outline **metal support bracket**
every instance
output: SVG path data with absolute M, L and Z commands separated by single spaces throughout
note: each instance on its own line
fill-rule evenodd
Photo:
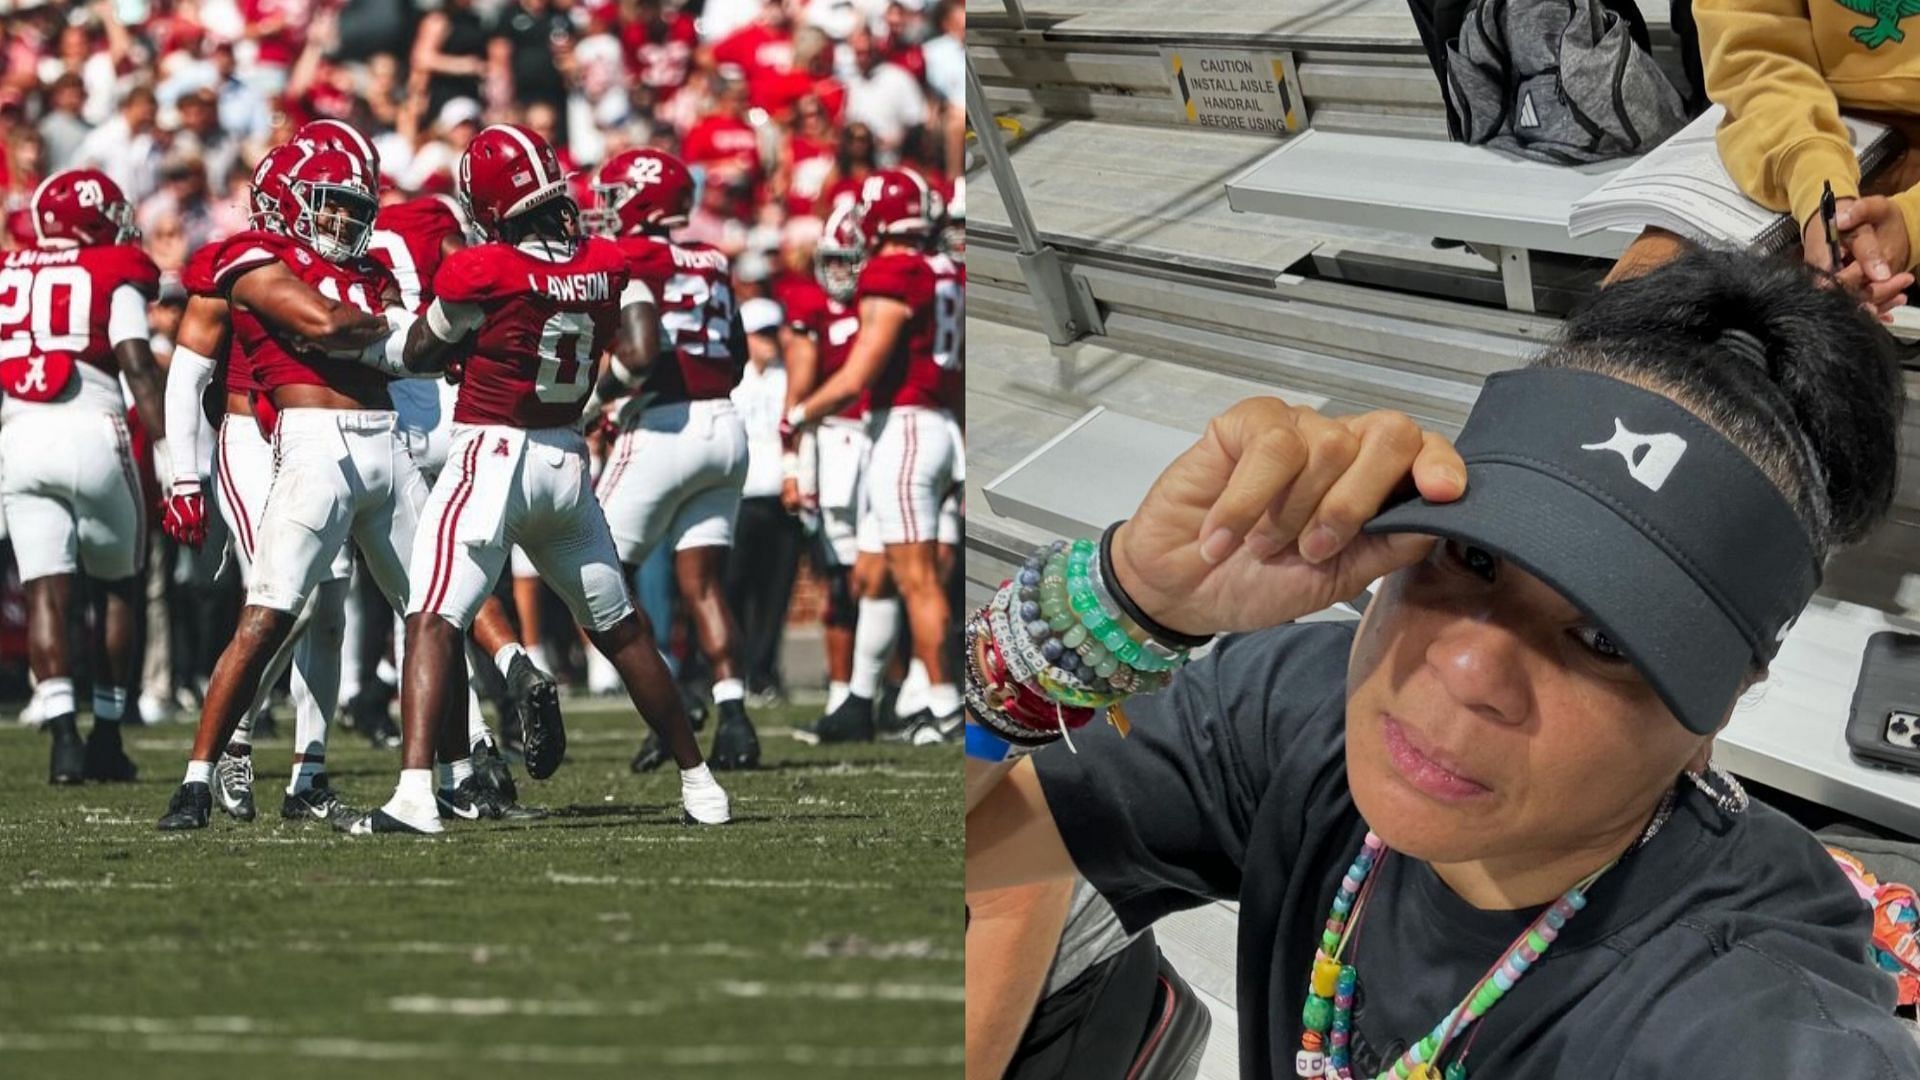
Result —
M 1069 271 L 1056 251 L 1042 242 L 1001 135 L 973 65 L 969 64 L 966 72 L 969 121 L 1008 214 L 1009 223 L 1017 242 L 1016 259 L 1045 334 L 1054 345 L 1065 345 L 1087 335 L 1104 332 L 1098 306 L 1086 282 Z
M 1506 305 L 1509 310 L 1531 313 L 1537 311 L 1530 262 L 1530 252 L 1524 248 L 1474 243 L 1473 250 L 1496 263 L 1500 271 Z

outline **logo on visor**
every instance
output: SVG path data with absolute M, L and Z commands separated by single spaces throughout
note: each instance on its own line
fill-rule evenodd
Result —
M 1672 433 L 1641 434 L 1630 431 L 1616 416 L 1614 435 L 1603 443 L 1581 445 L 1582 450 L 1607 450 L 1618 454 L 1626 461 L 1631 477 L 1650 490 L 1658 492 L 1682 457 L 1687 445 L 1684 439 Z

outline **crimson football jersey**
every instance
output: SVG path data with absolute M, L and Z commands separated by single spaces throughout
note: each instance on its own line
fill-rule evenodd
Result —
M 911 312 L 872 390 L 870 404 L 874 410 L 906 405 L 955 409 L 961 404 L 964 354 L 964 270 L 945 255 L 910 252 L 888 252 L 873 256 L 862 271 L 856 287 L 855 306 L 869 298 L 886 298 L 906 303 Z
M 816 386 L 822 385 L 844 366 L 851 353 L 852 344 L 859 330 L 859 319 L 855 309 L 834 299 L 817 283 L 807 282 L 802 286 L 796 286 L 787 291 L 786 321 L 791 330 L 808 335 L 816 341 L 818 366 Z M 858 420 L 864 417 L 868 410 L 870 390 L 863 390 L 856 400 L 839 413 L 841 417 Z
M 143 250 L 131 245 L 30 248 L 7 253 L 0 267 L 0 381 L 8 395 L 38 402 L 54 399 L 74 376 L 74 364 L 84 363 L 111 374 L 119 372 L 108 336 L 112 295 L 122 286 L 131 285 L 150 301 L 158 294 L 159 270 Z
M 611 346 L 616 330 L 620 296 L 628 280 L 623 255 L 611 240 L 590 238 L 578 241 L 570 257 L 556 262 L 505 243 L 488 243 L 457 251 L 442 261 L 432 287 L 439 302 L 483 305 L 486 319 L 474 337 L 454 412 L 455 423 L 504 425 L 530 429 L 565 427 L 577 422 L 594 377 L 597 359 Z
M 741 380 L 745 359 L 732 354 L 732 327 L 736 312 L 729 261 L 721 251 L 705 243 L 674 243 L 658 237 L 631 237 L 618 240 L 631 279 L 646 284 L 660 313 L 661 350 L 645 383 L 656 404 L 726 398 Z
M 203 296 L 224 299 L 224 295 L 214 279 L 214 273 L 224 241 L 200 247 L 192 254 L 182 272 L 182 285 L 190 296 Z M 239 349 L 237 338 L 229 333 L 227 356 L 210 358 L 218 361 L 225 360 L 225 391 L 229 393 L 247 395 L 262 389 L 254 375 L 252 365 L 243 349 Z
M 259 230 L 240 233 L 221 244 L 212 275 L 219 295 L 229 296 L 235 283 L 248 272 L 278 260 L 327 299 L 350 304 L 370 314 L 379 314 L 386 292 L 398 291 L 391 274 L 378 263 L 364 258 L 349 266 L 334 265 L 293 238 Z M 289 385 L 319 385 L 364 402 L 385 400 L 389 376 L 353 360 L 299 355 L 252 313 L 234 305 L 230 310 L 234 348 L 245 353 L 260 388 L 268 392 Z
M 383 207 L 378 214 L 367 254 L 389 270 L 400 287 L 403 305 L 410 311 L 421 313 L 433 297 L 431 287 L 442 259 L 443 242 L 450 235 L 464 237 L 461 221 L 449 196 L 427 195 Z

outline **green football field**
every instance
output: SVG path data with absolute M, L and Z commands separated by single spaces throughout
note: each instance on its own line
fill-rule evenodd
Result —
M 710 830 L 678 825 L 678 776 L 627 771 L 641 725 L 630 709 L 576 699 L 568 701 L 568 763 L 544 785 L 520 777 L 522 802 L 555 808 L 554 817 L 522 825 L 456 822 L 442 838 L 343 838 L 321 823 L 283 823 L 277 815 L 290 743 L 283 737 L 256 748 L 261 819 L 244 826 L 219 814 L 203 833 L 165 836 L 152 828 L 182 772 L 191 729 L 182 723 L 126 731 L 140 783 L 53 790 L 45 782 L 47 738 L 38 731 L 0 723 L 0 1075 L 16 1080 L 119 1076 L 414 1077 L 959 1077 L 962 1064 L 961 754 L 958 747 L 806 748 L 783 731 L 810 709 L 758 713 L 767 763 L 753 775 L 723 774 L 736 821 Z M 334 784 L 356 806 L 384 801 L 396 776 L 397 755 L 342 732 L 330 754 Z

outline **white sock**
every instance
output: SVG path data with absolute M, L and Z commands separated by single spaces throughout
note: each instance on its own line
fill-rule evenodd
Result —
M 508 674 L 511 663 L 516 656 L 527 655 L 532 659 L 531 655 L 517 641 L 504 646 L 494 654 L 493 660 L 500 673 L 504 676 Z
M 449 763 L 449 773 L 455 787 L 474 775 L 474 766 L 470 757 Z
M 251 732 L 253 724 L 253 714 L 249 712 L 243 715 L 228 742 L 229 747 L 245 749 L 251 747 Z
M 185 783 L 211 783 L 212 775 L 212 763 L 208 761 L 196 761 L 189 762 L 186 772 Z
M 684 787 L 699 787 L 714 784 L 715 781 L 707 764 L 703 763 L 690 769 L 681 770 L 680 777 Z
M 606 657 L 597 648 L 589 647 L 586 651 L 588 662 L 588 680 L 590 692 L 599 693 L 611 693 L 619 691 L 622 687 L 618 671 Z
M 73 714 L 76 710 L 76 700 L 72 678 L 52 678 L 40 682 L 36 689 L 36 695 L 41 707 L 41 715 L 48 719 L 60 716 Z
M 846 699 L 850 692 L 848 683 L 843 681 L 831 681 L 829 688 L 829 697 L 827 702 L 826 711 L 831 712 L 837 709 Z
M 936 717 L 944 718 L 950 716 L 960 708 L 960 697 L 956 686 L 950 682 L 930 686 L 925 695 L 926 708 Z
M 125 687 L 106 688 L 96 687 L 93 694 L 93 714 L 96 722 L 119 723 L 124 716 L 128 698 L 128 692 Z
M 713 685 L 712 690 L 713 698 L 716 705 L 729 701 L 739 701 L 744 700 L 745 690 L 743 681 L 737 678 L 716 681 Z
M 900 604 L 897 598 L 860 600 L 855 634 L 853 665 L 849 686 L 850 693 L 871 700 L 877 697 L 880 681 L 897 636 Z
M 316 778 L 324 775 L 326 770 L 324 759 L 312 759 L 296 760 L 292 770 L 290 782 L 286 790 L 288 795 L 297 795 L 313 787 Z
M 477 694 L 470 685 L 468 696 L 468 742 L 470 747 L 492 741 L 493 735 L 486 723 Z
M 907 674 L 901 685 L 894 707 L 895 715 L 902 718 L 909 717 L 929 707 L 928 698 L 929 683 L 924 664 L 916 658 L 911 663 Z
M 543 671 L 551 671 L 552 669 L 547 660 L 546 652 L 542 644 L 537 643 L 527 647 L 527 652 L 535 667 Z
M 417 807 L 434 805 L 433 774 L 432 769 L 403 769 L 395 792 L 394 803 Z

